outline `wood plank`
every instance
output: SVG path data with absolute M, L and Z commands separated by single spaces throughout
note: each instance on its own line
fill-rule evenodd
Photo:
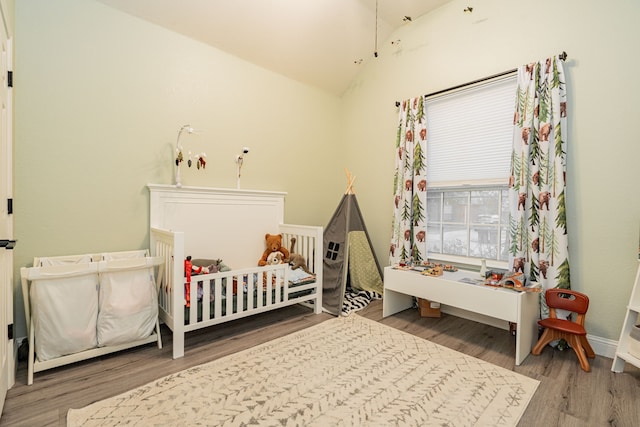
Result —
M 331 315 L 325 313 L 316 315 L 309 309 L 301 306 L 294 306 L 186 334 L 185 358 L 173 360 L 171 356 L 171 336 L 163 326 L 163 349 L 159 350 L 152 344 L 35 374 L 33 386 L 26 386 L 26 362 L 19 365 L 15 386 L 9 390 L 0 422 L 0 426 L 65 426 L 67 409 L 81 407 L 147 383 L 160 377 L 234 353 L 330 319 Z M 582 371 L 573 350 L 561 351 L 548 347 L 538 356 L 529 355 L 520 366 L 515 366 L 515 337 L 508 331 L 446 314 L 439 318 L 421 318 L 417 309 L 409 309 L 382 320 L 382 301 L 376 301 L 358 314 L 403 331 L 539 380 L 541 383 L 518 426 L 592 426 L 601 425 L 640 426 L 640 369 L 627 365 L 623 374 L 610 372 L 612 360 L 601 356 L 591 361 L 592 371 L 588 373 Z

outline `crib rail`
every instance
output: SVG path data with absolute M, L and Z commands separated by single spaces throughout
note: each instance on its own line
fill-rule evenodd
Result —
M 158 288 L 159 318 L 173 331 L 180 331 L 184 322 L 184 315 L 182 310 L 174 310 L 174 307 L 182 307 L 183 302 L 174 300 L 173 283 L 182 283 L 183 271 L 181 259 L 184 259 L 184 234 L 180 232 L 174 232 L 151 227 L 150 244 L 150 248 L 154 256 L 162 256 L 164 261 L 161 267 L 164 271 L 163 280 L 158 282 Z
M 189 331 L 231 320 L 244 317 L 249 313 L 255 313 L 270 309 L 289 300 L 287 266 L 282 264 L 270 266 L 242 269 L 203 275 L 192 276 L 192 280 L 189 289 L 189 302 L 185 310 L 185 330 Z

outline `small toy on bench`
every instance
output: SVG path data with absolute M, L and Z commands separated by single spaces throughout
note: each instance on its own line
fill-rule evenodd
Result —
M 433 276 L 439 276 L 443 275 L 443 267 L 439 265 L 431 268 L 428 268 L 421 272 L 422 275 Z

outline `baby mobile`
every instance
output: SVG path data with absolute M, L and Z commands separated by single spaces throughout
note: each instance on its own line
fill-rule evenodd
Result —
M 180 137 L 184 131 L 189 134 L 197 134 L 197 133 L 192 126 L 187 124 L 182 126 L 178 132 L 176 143 L 176 156 L 175 160 L 176 172 L 176 181 L 175 185 L 178 187 L 182 187 L 181 180 L 180 167 L 182 162 L 185 160 L 184 150 L 182 145 L 180 145 Z M 195 159 L 197 169 L 204 169 L 206 165 L 206 154 L 203 152 L 192 156 L 191 151 L 187 151 L 187 165 L 190 169 L 193 163 L 193 159 Z

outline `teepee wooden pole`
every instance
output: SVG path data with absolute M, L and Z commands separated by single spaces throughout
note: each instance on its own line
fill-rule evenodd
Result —
M 355 192 L 353 186 L 355 180 L 355 176 L 353 176 L 349 170 L 345 168 L 345 172 L 347 177 L 348 183 L 347 189 L 345 190 L 345 194 L 355 194 Z

